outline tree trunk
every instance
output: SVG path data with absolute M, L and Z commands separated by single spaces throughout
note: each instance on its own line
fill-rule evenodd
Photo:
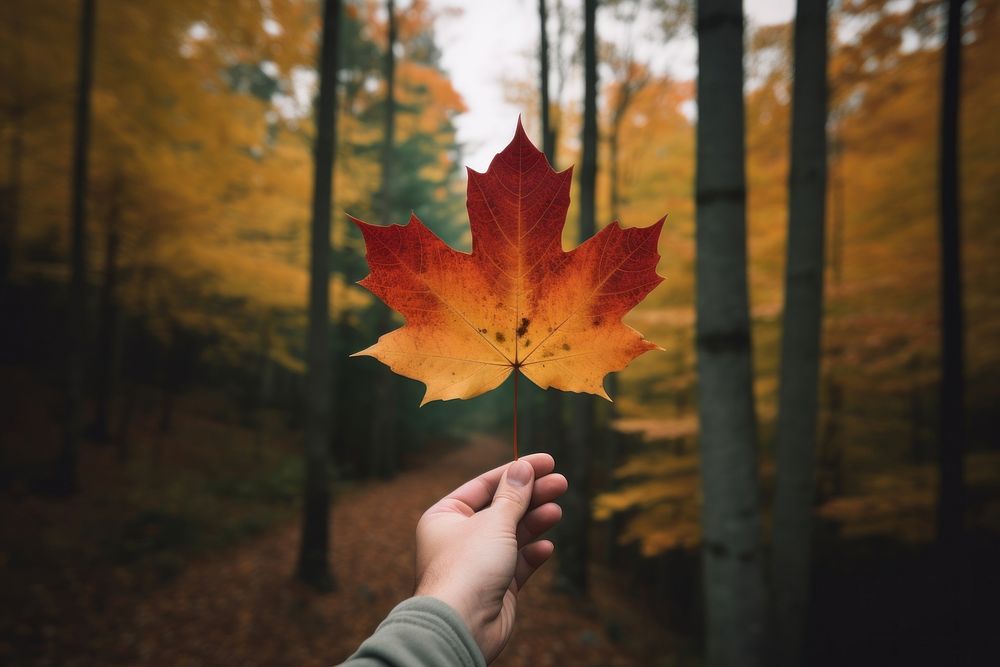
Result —
M 593 236 L 596 230 L 595 215 L 598 128 L 597 123 L 597 67 L 596 14 L 597 0 L 585 0 L 584 7 L 584 101 L 583 127 L 581 140 L 582 150 L 580 172 L 579 227 L 579 238 L 581 243 Z
M 789 189 L 788 233 L 776 451 L 776 476 L 773 521 L 771 576 L 775 626 L 774 645 L 775 665 L 791 667 L 802 665 L 810 578 L 811 521 L 814 501 L 823 292 L 826 187 L 827 49 L 827 7 L 825 2 L 798 0 L 794 31 L 794 72 Z
M 540 66 L 541 128 L 543 151 L 550 166 L 556 170 L 555 155 L 556 134 L 552 120 L 549 81 L 550 68 L 547 23 L 547 0 L 539 0 L 540 38 Z M 534 420 L 539 427 L 539 431 L 545 438 L 544 442 L 535 443 L 536 449 L 552 451 L 560 462 L 565 450 L 565 428 L 563 416 L 564 404 L 562 392 L 550 390 L 545 392 L 545 407 L 542 413 L 542 418 Z
M 332 380 L 331 374 L 329 328 L 330 224 L 333 183 L 334 152 L 336 143 L 336 94 L 341 0 L 324 0 L 322 37 L 319 67 L 319 98 L 315 116 L 314 176 L 310 249 L 310 273 L 307 348 L 304 449 L 306 473 L 303 508 L 303 527 L 296 576 L 309 586 L 321 590 L 331 590 L 335 584 L 329 565 L 329 535 L 330 493 L 328 476 Z
M 120 241 L 120 195 L 117 190 L 120 186 L 116 183 L 106 225 L 105 259 L 97 342 L 95 416 L 92 431 L 94 439 L 105 444 L 111 440 L 110 415 L 117 375 L 119 339 L 119 311 L 117 299 L 118 269 L 118 260 Z
M 609 189 L 610 221 L 620 221 L 620 215 L 619 165 L 620 149 L 620 127 L 627 108 L 627 103 L 620 100 L 612 115 L 609 142 Z M 618 389 L 618 372 L 608 373 L 606 381 L 607 391 L 613 400 L 617 397 Z M 609 419 L 614 420 L 617 416 L 617 406 L 614 402 L 609 405 Z M 626 95 L 625 90 L 619 89 L 619 95 Z M 609 428 L 609 438 L 613 436 L 613 431 Z
M 611 115 L 611 126 L 609 130 L 609 158 L 608 162 L 609 178 L 609 190 L 610 220 L 617 221 L 621 220 L 620 165 L 620 149 L 621 127 L 635 90 L 628 66 L 624 79 L 619 82 L 618 96 Z M 612 423 L 618 416 L 617 403 L 611 402 L 607 409 L 607 422 L 604 429 L 604 438 L 605 460 L 601 463 L 611 470 L 618 465 L 618 433 L 613 427 Z M 607 391 L 614 401 L 618 396 L 618 372 L 609 373 L 605 382 Z
M 963 461 L 965 445 L 964 402 L 964 332 L 961 275 L 961 251 L 959 167 L 962 11 L 963 0 L 949 0 L 942 81 L 939 168 L 940 189 L 941 299 L 941 351 L 939 485 L 936 519 L 938 549 L 941 559 L 939 566 L 946 593 L 946 612 L 950 620 L 944 629 L 946 645 L 958 656 L 966 652 L 963 629 L 966 591 L 969 585 L 966 573 L 964 538 L 965 494 L 963 474 Z
M 24 151 L 24 121 L 27 110 L 25 104 L 23 89 L 19 88 L 20 80 L 12 85 L 17 86 L 12 92 L 13 104 L 11 111 L 11 136 L 8 157 L 8 182 L 5 188 L 5 195 L 0 203 L 0 213 L 3 217 L 0 221 L 0 287 L 7 286 L 12 272 L 20 213 L 21 180 Z M 19 8 L 12 5 L 11 24 L 14 43 L 10 45 L 14 71 L 23 72 L 23 41 Z
M 699 413 L 703 506 L 703 580 L 706 610 L 707 666 L 760 666 L 763 660 L 765 604 L 759 511 L 759 498 L 746 254 L 743 58 L 743 17 L 741 0 L 699 0 L 697 9 L 698 59 L 698 104 L 696 185 L 697 309 L 696 341 L 700 387 Z
M 631 67 L 633 62 L 630 56 L 627 60 L 625 77 L 619 84 L 618 97 L 613 109 L 609 137 L 609 197 L 611 221 L 621 221 L 620 167 L 620 148 L 621 126 L 634 96 L 645 84 L 645 79 L 632 79 L 633 74 Z M 610 373 L 607 380 L 607 390 L 612 399 L 616 398 L 618 387 L 618 373 Z M 609 407 L 609 415 L 612 420 L 618 416 L 616 403 L 611 403 Z M 609 443 L 614 450 L 615 432 L 608 428 Z
M 577 594 L 586 594 L 588 587 L 587 571 L 590 518 L 589 495 L 589 458 L 594 445 L 594 397 L 588 394 L 575 394 L 570 398 L 572 419 L 569 435 L 570 443 L 564 456 L 568 458 L 566 469 L 571 486 L 563 501 L 564 514 L 561 533 L 564 542 L 560 545 L 560 579 L 563 586 Z M 597 134 L 596 98 L 597 94 L 596 12 L 597 0 L 586 0 L 584 4 L 584 114 L 582 136 L 582 154 L 580 176 L 579 221 L 579 238 L 581 243 L 595 234 L 595 217 Z
M 393 223 L 393 175 L 392 171 L 395 134 L 396 101 L 395 94 L 395 71 L 396 65 L 394 49 L 397 39 L 397 20 L 394 0 L 387 0 L 387 39 L 384 68 L 386 95 L 383 123 L 383 136 L 381 174 L 381 224 L 387 226 Z M 396 375 L 382 372 L 379 376 L 379 385 L 376 391 L 379 409 L 372 412 L 372 441 L 369 451 L 368 471 L 371 475 L 387 478 L 395 472 L 394 453 L 396 448 L 398 415 L 396 393 Z M 379 311 L 378 325 L 380 333 L 386 331 L 392 324 L 392 312 L 386 304 L 376 304 Z
M 963 534 L 964 490 L 962 465 L 965 442 L 964 411 L 964 336 L 962 303 L 959 180 L 959 112 L 961 65 L 961 40 L 962 0 L 950 0 L 948 4 L 948 25 L 944 55 L 940 145 L 940 226 L 942 283 L 941 292 L 941 321 L 942 331 L 941 348 L 942 370 L 941 395 L 940 487 L 937 512 L 938 541 L 943 545 L 955 545 Z
M 539 0 L 540 40 L 539 56 L 540 60 L 540 120 L 543 151 L 550 165 L 554 168 L 554 160 L 555 148 L 554 144 L 555 136 L 552 128 L 551 117 L 549 79 L 550 70 L 549 55 L 549 46 L 547 26 L 548 21 L 546 0 Z
M 93 46 L 96 6 L 96 0 L 82 0 L 78 50 L 78 73 L 71 188 L 72 200 L 70 237 L 71 273 L 67 308 L 65 401 L 62 438 L 55 471 L 55 491 L 62 494 L 74 494 L 78 489 L 78 453 L 81 436 L 81 419 L 83 396 L 84 361 L 87 335 L 86 284 L 86 205 L 90 127 L 90 103 L 93 73 Z
M 24 109 L 19 106 L 13 111 L 12 124 L 12 131 L 9 150 L 8 183 L 5 189 L 2 226 L 0 233 L 0 286 L 4 286 L 9 282 L 13 267 L 20 213 L 21 177 L 23 160 L 24 116 Z

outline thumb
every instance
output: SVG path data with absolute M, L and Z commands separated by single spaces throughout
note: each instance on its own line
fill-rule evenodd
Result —
M 534 470 L 531 464 L 519 459 L 508 466 L 501 479 L 494 497 L 491 507 L 503 523 L 513 529 L 527 511 L 531 498 L 534 479 Z

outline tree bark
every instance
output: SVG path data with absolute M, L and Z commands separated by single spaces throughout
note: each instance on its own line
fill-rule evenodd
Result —
M 743 69 L 743 17 L 741 0 L 699 0 L 697 9 L 698 59 L 698 104 L 696 186 L 696 302 L 697 314 L 696 341 L 700 391 L 699 407 L 701 463 L 703 494 L 703 578 L 706 612 L 707 666 L 760 666 L 763 660 L 765 604 L 759 511 L 759 496 L 748 296 L 746 248 Z
M 962 0 L 950 0 L 948 4 L 948 24 L 944 55 L 940 142 L 940 226 L 942 283 L 941 292 L 941 344 L 942 376 L 940 396 L 941 434 L 939 461 L 940 469 L 940 486 L 937 511 L 938 541 L 945 546 L 957 544 L 962 537 L 965 498 L 962 466 L 965 443 L 964 404 L 964 331 L 962 302 L 959 179 L 959 117 L 961 58 Z
M 827 53 L 827 7 L 825 2 L 798 0 L 794 28 L 794 74 L 789 185 L 788 235 L 779 393 L 779 410 L 776 439 L 776 477 L 773 519 L 771 576 L 774 611 L 774 655 L 777 666 L 795 667 L 802 664 L 810 581 L 811 521 L 814 501 L 823 292 L 826 185 Z
M 555 135 L 552 129 L 551 116 L 551 107 L 549 81 L 550 68 L 548 32 L 547 28 L 548 18 L 546 0 L 539 0 L 540 40 L 539 56 L 540 60 L 540 119 L 543 151 L 550 165 L 554 168 L 555 140 Z
M 396 62 L 394 49 L 397 41 L 397 20 L 394 0 L 387 0 L 387 40 L 384 65 L 386 95 L 383 122 L 383 138 L 381 166 L 381 224 L 387 226 L 393 223 L 393 156 L 395 141 L 396 102 L 395 93 L 395 74 Z M 372 442 L 369 451 L 368 471 L 371 475 L 388 478 L 395 472 L 395 456 L 398 414 L 396 392 L 396 375 L 381 372 L 376 392 L 379 409 L 372 414 Z M 380 332 L 388 330 L 392 323 L 392 312 L 386 304 L 376 304 L 379 309 L 378 326 Z
M 27 112 L 24 93 L 19 80 L 11 84 L 15 88 L 12 92 L 13 103 L 10 109 L 11 135 L 8 157 L 8 184 L 1 192 L 5 195 L 0 205 L 3 218 L 0 222 L 0 289 L 8 284 L 12 273 L 20 215 L 21 180 L 24 150 L 24 121 Z M 12 53 L 12 63 L 15 71 L 22 72 L 24 65 L 20 13 L 17 7 L 12 6 L 11 20 L 14 43 L 10 45 Z
M 556 134 L 552 120 L 549 80 L 550 68 L 548 33 L 547 27 L 548 19 L 546 0 L 539 0 L 540 38 L 540 63 L 539 78 L 541 103 L 540 116 L 543 151 L 550 166 L 555 170 Z M 565 428 L 563 416 L 563 397 L 561 392 L 555 390 L 545 391 L 545 407 L 541 419 L 536 419 L 540 433 L 544 435 L 545 441 L 535 445 L 538 449 L 552 451 L 560 460 L 566 450 L 565 445 Z
M 965 444 L 964 319 L 962 299 L 959 159 L 961 72 L 962 0 L 949 0 L 948 5 L 947 34 L 945 43 L 942 82 L 939 161 L 941 272 L 941 355 L 939 473 L 939 488 L 936 517 L 938 549 L 949 622 L 944 629 L 947 644 L 957 656 L 968 651 L 964 640 L 965 598 L 968 586 L 964 540 L 965 494 L 963 468 Z
M 574 593 L 584 595 L 588 589 L 587 567 L 590 520 L 589 493 L 589 462 L 595 439 L 594 417 L 595 409 L 593 396 L 586 394 L 576 394 L 571 397 L 570 445 L 565 452 L 569 459 L 567 467 L 570 488 L 563 501 L 564 512 L 561 551 L 559 563 L 561 584 Z M 584 0 L 584 109 L 580 179 L 579 218 L 579 238 L 581 243 L 595 234 L 596 163 L 597 147 L 597 105 L 596 0 Z
M 87 334 L 86 283 L 86 198 L 88 186 L 88 157 L 90 133 L 90 106 L 93 75 L 94 35 L 96 0 L 82 0 L 78 49 L 78 73 L 71 188 L 72 196 L 70 239 L 71 273 L 67 307 L 65 400 L 62 437 L 56 465 L 54 490 L 61 494 L 74 494 L 78 489 L 78 463 L 81 434 L 84 364 Z
M 645 75 L 634 79 L 633 62 L 631 52 L 625 60 L 625 70 L 623 79 L 619 83 L 616 100 L 611 115 L 611 127 L 609 133 L 609 197 L 611 220 L 619 222 L 621 217 L 620 166 L 620 145 L 622 124 L 635 95 L 647 84 Z M 606 382 L 609 395 L 613 398 L 617 395 L 618 385 L 618 373 L 610 373 Z M 612 420 L 618 417 L 616 402 L 609 405 L 609 415 Z M 615 447 L 615 433 L 610 427 L 607 434 L 612 451 Z
M 24 108 L 19 106 L 13 110 L 12 121 L 12 131 L 9 150 L 8 183 L 5 189 L 3 229 L 0 233 L 0 287 L 9 283 L 13 267 L 20 213 L 21 179 L 24 150 Z
M 303 507 L 303 527 L 297 569 L 298 579 L 318 590 L 332 590 L 334 581 L 329 564 L 329 523 L 330 515 L 329 463 L 332 382 L 329 331 L 330 227 L 334 158 L 336 142 L 336 96 L 341 0 L 324 0 L 319 69 L 319 97 L 315 117 L 314 175 L 310 251 L 310 268 L 304 446 L 306 479 Z

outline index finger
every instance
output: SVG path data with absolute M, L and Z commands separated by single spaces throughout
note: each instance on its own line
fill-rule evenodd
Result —
M 443 500 L 453 500 L 463 503 L 473 512 L 479 511 L 489 505 L 497 489 L 503 473 L 511 463 L 507 463 L 491 470 L 465 483 L 447 495 Z M 535 453 L 520 458 L 532 465 L 536 479 L 553 472 L 555 465 L 553 457 L 546 453 Z

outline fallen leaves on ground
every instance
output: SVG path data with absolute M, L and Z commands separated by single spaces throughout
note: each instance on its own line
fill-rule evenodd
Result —
M 291 580 L 298 546 L 298 520 L 294 520 L 251 541 L 215 552 L 191 564 L 176 578 L 141 595 L 125 586 L 110 590 L 82 581 L 49 599 L 51 618 L 40 634 L 40 641 L 29 664 L 96 665 L 182 665 L 301 666 L 335 664 L 350 654 L 392 608 L 413 591 L 414 526 L 424 509 L 459 483 L 505 460 L 506 445 L 494 439 L 473 438 L 468 445 L 445 454 L 435 463 L 405 472 L 389 482 L 372 482 L 346 491 L 335 503 L 332 520 L 333 568 L 339 585 L 335 594 L 318 595 Z M 649 618 L 636 611 L 633 601 L 616 588 L 612 577 L 598 571 L 592 602 L 584 602 L 553 591 L 553 563 L 541 568 L 522 595 L 514 637 L 496 664 L 504 667 L 566 664 L 612 666 L 660 664 L 672 643 Z M 621 643 L 609 640 L 608 629 L 613 629 Z M 38 593 L 44 593 L 46 582 L 38 582 Z M 87 570 L 67 569 L 84 577 Z

